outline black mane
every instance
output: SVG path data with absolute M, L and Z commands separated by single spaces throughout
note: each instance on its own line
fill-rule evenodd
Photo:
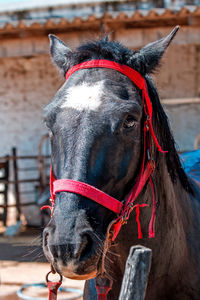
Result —
M 106 37 L 105 39 L 89 42 L 82 45 L 78 47 L 73 55 L 73 58 L 71 62 L 73 65 L 85 61 L 92 59 L 105 59 L 117 62 L 117 63 L 129 65 L 131 68 L 131 65 L 129 61 L 129 57 L 133 54 L 133 51 L 128 49 L 119 43 L 120 42 L 108 41 Z
M 187 176 L 183 169 L 177 151 L 176 151 L 174 139 L 171 133 L 167 117 L 160 102 L 159 97 L 150 77 L 148 75 L 144 75 L 147 83 L 149 95 L 152 102 L 153 110 L 153 122 L 155 126 L 155 131 L 158 138 L 159 142 L 164 150 L 169 151 L 165 154 L 166 156 L 166 160 L 168 171 L 171 177 L 172 182 L 176 182 L 178 177 L 182 185 L 185 190 L 192 193 L 192 188 L 190 184 Z M 105 59 L 109 60 L 114 61 L 120 64 L 124 64 L 138 71 L 139 67 L 136 60 L 131 59 L 132 55 L 137 53 L 125 47 L 118 42 L 112 41 L 108 41 L 107 37 L 103 38 L 105 39 L 88 42 L 80 46 L 74 51 L 69 63 L 66 67 L 66 71 L 73 66 L 88 60 L 97 59 Z M 144 65 L 143 70 L 144 72 L 141 72 L 141 64 L 140 67 L 140 73 L 141 73 L 145 73 L 146 66 Z
M 162 106 L 157 92 L 151 80 L 148 76 L 145 76 L 146 82 L 147 83 L 149 96 L 151 100 L 153 108 L 153 119 L 155 126 L 155 130 L 156 134 L 159 138 L 159 142 L 161 145 L 162 149 L 168 151 L 165 155 L 166 156 L 166 160 L 168 171 L 170 175 L 172 182 L 175 183 L 178 177 L 184 189 L 189 192 L 193 193 L 192 187 L 184 170 L 180 161 L 179 156 L 176 150 L 175 146 L 175 142 L 169 126 L 168 118 Z

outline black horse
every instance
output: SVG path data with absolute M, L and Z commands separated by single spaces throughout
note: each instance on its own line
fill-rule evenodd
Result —
M 161 146 L 167 153 L 160 153 L 153 142 L 151 153 L 155 161 L 155 169 L 153 176 L 159 202 L 157 213 L 155 238 L 148 239 L 148 227 L 152 211 L 152 194 L 150 185 L 146 184 L 137 198 L 137 203 L 146 203 L 150 206 L 140 209 L 140 220 L 144 237 L 139 241 L 134 210 L 126 225 L 122 226 L 121 230 L 114 243 L 105 251 L 105 244 L 107 230 L 110 222 L 117 217 L 113 212 L 83 196 L 68 192 L 61 192 L 56 194 L 54 213 L 44 232 L 44 251 L 47 258 L 58 273 L 73 279 L 87 279 L 86 283 L 84 299 L 96 299 L 96 291 L 94 285 L 94 278 L 102 272 L 102 262 L 108 277 L 113 278 L 113 287 L 108 295 L 108 299 L 118 299 L 126 260 L 131 246 L 139 243 L 152 249 L 153 254 L 152 265 L 145 299 L 151 300 L 200 299 L 200 190 L 198 186 L 184 171 L 174 145 L 174 140 L 170 131 L 167 118 L 160 103 L 158 95 L 153 83 L 149 76 L 158 66 L 161 58 L 176 33 L 177 27 L 170 35 L 160 40 L 147 45 L 139 51 L 133 51 L 126 48 L 117 42 L 109 41 L 107 37 L 101 40 L 86 43 L 72 52 L 64 43 L 54 36 L 50 34 L 50 49 L 53 62 L 57 65 L 63 75 L 72 67 L 85 61 L 100 59 L 108 60 L 131 67 L 142 75 L 145 79 L 153 109 L 152 121 L 155 134 Z M 56 179 L 67 178 L 87 183 L 122 201 L 133 187 L 142 163 L 143 151 L 144 110 L 141 92 L 128 77 L 115 70 L 104 68 L 78 69 L 62 86 L 53 99 L 44 109 L 44 118 L 50 133 L 52 149 L 52 170 Z

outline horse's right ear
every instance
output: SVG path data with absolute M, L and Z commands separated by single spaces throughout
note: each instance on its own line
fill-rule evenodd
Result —
M 147 45 L 138 51 L 133 54 L 129 59 L 129 64 L 140 73 L 144 76 L 145 74 L 149 74 L 151 73 L 158 67 L 162 57 L 167 48 L 170 44 L 179 29 L 179 26 L 176 26 L 171 32 L 170 34 L 163 38 Z
M 49 33 L 50 45 L 50 51 L 51 57 L 56 66 L 57 66 L 63 75 L 66 73 L 69 67 L 69 61 L 72 55 L 72 51 L 65 45 L 66 44 L 54 35 L 50 34 Z

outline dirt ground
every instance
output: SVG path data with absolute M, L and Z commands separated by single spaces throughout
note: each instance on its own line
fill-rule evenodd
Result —
M 0 226 L 0 300 L 18 300 L 23 298 L 18 297 L 17 293 L 24 284 L 44 283 L 46 274 L 51 269 L 43 254 L 41 245 L 40 230 L 25 228 L 22 231 L 18 236 L 10 238 L 3 236 L 3 228 Z M 62 287 L 67 288 L 74 288 L 78 289 L 71 292 L 59 292 L 58 299 L 70 299 L 75 296 L 83 290 L 84 281 L 77 281 L 65 279 L 63 281 Z M 47 299 L 47 288 L 29 287 L 23 291 L 24 295 L 32 297 L 28 299 Z M 56 275 L 51 275 L 50 280 L 57 279 Z M 80 296 L 75 299 L 83 299 Z

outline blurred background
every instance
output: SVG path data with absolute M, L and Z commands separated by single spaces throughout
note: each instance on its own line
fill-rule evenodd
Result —
M 132 49 L 137 49 L 168 34 L 174 26 L 181 25 L 180 30 L 164 57 L 159 71 L 153 77 L 158 89 L 161 100 L 169 117 L 177 145 L 177 150 L 182 152 L 198 148 L 200 128 L 200 0 L 134 0 L 109 0 L 105 1 L 95 0 L 31 0 L 0 0 L 0 232 L 5 246 L 4 255 L 1 259 L 5 259 L 5 253 L 8 253 L 8 260 L 12 258 L 9 253 L 14 251 L 13 244 L 4 238 L 14 236 L 28 228 L 38 228 L 37 234 L 48 219 L 48 213 L 41 214 L 40 206 L 47 201 L 49 194 L 48 188 L 50 160 L 50 150 L 47 132 L 42 120 L 42 109 L 50 101 L 54 94 L 64 81 L 60 76 L 53 65 L 49 56 L 49 45 L 48 34 L 53 33 L 63 40 L 72 50 L 81 43 L 85 41 L 97 38 L 104 33 L 110 33 L 110 38 L 118 41 Z M 4 297 L 1 299 L 16 299 Z

